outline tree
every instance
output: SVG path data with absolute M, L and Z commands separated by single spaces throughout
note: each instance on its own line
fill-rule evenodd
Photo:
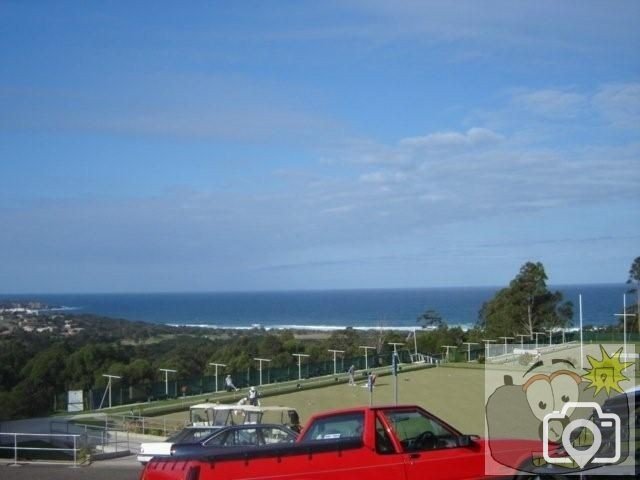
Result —
M 547 276 L 543 266 L 540 262 L 534 263 L 528 262 L 521 267 L 517 276 L 510 282 L 509 286 L 497 292 L 494 298 L 484 304 L 479 313 L 479 326 L 483 328 L 487 335 L 496 336 L 504 335 L 511 336 L 515 334 L 524 333 L 531 335 L 539 329 L 565 327 L 570 324 L 573 316 L 573 303 L 563 301 L 562 293 L 558 291 L 554 292 L 549 291 L 546 284 Z
M 631 266 L 629 272 L 629 277 L 627 281 L 629 284 L 633 283 L 637 284 L 634 290 L 636 294 L 636 308 L 634 321 L 637 325 L 638 330 L 640 333 L 640 320 L 638 317 L 640 314 L 640 257 L 636 257 Z
M 436 327 L 439 328 L 445 325 L 445 323 L 441 315 L 437 311 L 430 309 L 421 314 L 417 319 L 417 322 L 421 323 L 422 328 Z

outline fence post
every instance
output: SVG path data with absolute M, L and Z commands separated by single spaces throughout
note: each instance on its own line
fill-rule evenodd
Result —
M 16 467 L 20 466 L 17 462 L 17 433 L 14 433 L 14 463 L 9 466 Z
M 73 436 L 74 442 L 74 446 L 73 450 L 74 454 L 74 460 L 73 467 L 77 467 L 77 436 L 75 435 Z

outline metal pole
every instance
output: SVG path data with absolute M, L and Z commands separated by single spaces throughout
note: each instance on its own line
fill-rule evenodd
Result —
M 626 347 L 626 315 L 627 317 L 626 308 L 626 294 L 623 294 L 623 317 L 622 315 L 623 321 L 623 354 L 626 361 L 627 356 Z
M 504 339 L 504 354 L 506 355 L 508 350 L 507 345 L 508 345 L 508 341 L 509 339 L 513 339 L 513 337 L 508 337 L 504 336 L 506 337 L 498 337 Z
M 344 353 L 344 351 L 340 350 L 329 349 L 328 351 L 333 352 L 333 357 L 334 371 L 334 375 L 338 374 L 337 373 L 337 362 L 336 358 L 337 353 Z M 344 359 L 345 358 L 341 359 L 344 360 Z
M 73 466 L 76 467 L 77 465 L 77 437 L 75 436 L 73 437 L 74 441 L 74 445 L 73 447 L 74 457 Z
M 471 350 L 471 345 L 475 345 L 479 343 L 476 342 L 463 342 L 464 345 L 465 343 L 468 347 L 468 362 L 471 362 L 471 358 L 470 354 Z
M 305 354 L 292 354 L 292 356 L 296 356 L 298 359 L 298 371 L 299 375 L 298 378 L 299 382 L 302 378 L 301 373 L 301 362 L 303 357 L 308 357 L 311 355 Z
M 579 321 L 580 327 L 579 325 L 580 337 L 580 360 L 581 370 L 584 370 L 583 359 L 584 359 L 583 346 L 583 321 L 582 300 L 582 296 L 583 295 L 579 294 Z
M 215 384 L 216 382 L 215 389 L 215 393 L 218 393 L 218 367 L 226 367 L 226 364 L 216 363 L 209 363 L 209 365 L 214 366 L 215 366 Z
M 271 359 L 259 358 L 254 358 L 254 360 L 259 362 L 259 385 L 262 386 L 262 366 L 263 362 L 271 362 Z
M 627 356 L 627 351 L 626 344 L 627 346 L 626 335 L 626 330 L 627 332 L 626 323 L 626 317 L 633 317 L 637 314 L 626 314 L 626 292 L 623 296 L 623 314 L 615 314 L 615 316 L 621 316 L 623 320 L 623 356 L 626 360 Z
M 165 375 L 165 394 L 168 398 L 168 374 L 169 372 L 173 373 L 177 373 L 177 370 L 160 368 L 159 371 L 164 371 Z M 176 382 L 176 392 L 175 396 L 177 397 L 177 379 Z
M 485 342 L 485 346 L 486 350 L 485 359 L 489 359 L 490 357 L 490 345 L 492 342 L 496 342 L 496 340 L 488 339 L 484 339 L 481 341 Z
M 359 346 L 359 348 L 364 349 L 365 353 L 364 352 L 365 360 L 365 371 L 369 372 L 368 371 L 368 350 L 371 349 L 375 349 L 375 347 L 367 346 Z
M 14 463 L 10 466 L 19 466 L 19 464 L 17 462 L 17 435 L 18 434 L 14 433 Z
M 394 352 L 392 358 L 392 371 L 394 378 L 394 404 L 397 405 L 398 403 L 398 361 L 399 361 L 398 357 L 397 352 Z

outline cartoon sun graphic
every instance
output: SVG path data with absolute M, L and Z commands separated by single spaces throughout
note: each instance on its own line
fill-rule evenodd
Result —
M 618 349 L 612 356 L 609 356 L 603 346 L 600 346 L 602 356 L 601 361 L 587 354 L 587 358 L 592 368 L 586 368 L 587 373 L 581 376 L 591 383 L 588 388 L 595 388 L 594 398 L 603 388 L 609 397 L 612 389 L 622 394 L 623 390 L 620 385 L 621 381 L 630 380 L 621 371 L 634 364 L 630 362 L 621 362 L 620 357 L 623 348 Z

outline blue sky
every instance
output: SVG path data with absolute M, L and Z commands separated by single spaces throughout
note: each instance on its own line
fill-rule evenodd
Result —
M 639 2 L 514 1 L 340 1 L 128 2 L 0 2 L 0 292 L 107 292 L 247 290 L 495 285 L 506 285 L 526 261 L 542 261 L 552 284 L 626 281 L 631 261 L 640 254 L 640 6 Z

